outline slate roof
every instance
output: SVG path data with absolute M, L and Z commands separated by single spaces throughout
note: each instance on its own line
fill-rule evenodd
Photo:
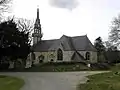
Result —
M 88 38 L 87 35 L 81 36 L 70 37 L 65 35 L 63 35 L 60 39 L 48 40 L 41 40 L 43 41 L 36 43 L 38 44 L 33 45 L 33 47 L 32 47 L 35 52 L 46 51 L 50 51 L 55 50 L 61 45 L 63 47 L 64 51 L 82 51 L 80 50 L 85 51 L 96 51 L 96 50 Z

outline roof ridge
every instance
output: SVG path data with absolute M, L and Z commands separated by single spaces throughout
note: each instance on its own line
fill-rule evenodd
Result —
M 85 38 L 85 44 L 86 42 L 85 49 L 87 49 L 89 41 L 88 40 L 87 35 Z M 87 44 L 87 42 L 88 42 L 88 43 Z
M 36 44 L 32 46 L 33 50 L 38 51 L 44 51 L 53 50 L 57 49 L 57 48 L 59 45 L 60 43 L 62 45 L 61 43 L 63 43 L 63 45 L 62 47 L 63 47 L 65 51 L 68 50 L 69 52 L 69 50 L 73 51 L 86 50 L 95 50 L 93 45 L 89 39 L 86 35 L 82 36 L 77 36 L 74 38 L 75 37 L 64 36 L 66 35 L 63 36 L 59 39 L 44 40 L 43 40 L 40 42 L 39 42 Z
M 72 38 L 85 37 L 87 37 L 87 35 L 79 36 L 69 37 L 71 36 L 62 35 L 64 36 L 68 39 L 69 40 L 67 40 L 70 47 L 75 51 L 77 51 L 74 45 L 73 46 L 73 42 Z M 85 48 L 87 47 L 86 45 Z M 86 41 L 87 43 L 87 40 Z
M 74 48 L 73 42 L 71 37 L 69 37 L 69 41 L 72 48 L 72 49 L 76 51 L 75 46 Z
M 63 36 L 68 40 L 66 40 L 71 50 L 75 49 L 74 48 L 72 44 L 72 42 L 71 37 L 64 35 Z
M 85 37 L 87 35 L 83 35 L 79 36 L 72 36 L 72 38 L 81 37 Z
M 91 45 L 94 49 L 94 46 L 91 42 L 87 36 L 86 37 L 86 42 L 89 42 L 87 43 L 85 48 L 88 49 L 86 48 L 90 46 Z M 89 46 L 89 44 L 90 44 L 90 45 Z
M 79 37 L 88 36 L 86 35 L 75 36 L 68 36 L 63 34 L 62 36 L 69 37 L 73 37 L 71 38 L 77 37 Z
M 60 40 L 58 39 L 50 39 L 48 40 L 41 40 L 44 41 L 49 41 L 56 40 Z

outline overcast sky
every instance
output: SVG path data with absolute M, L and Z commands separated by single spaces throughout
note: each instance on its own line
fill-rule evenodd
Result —
M 102 40 L 107 40 L 111 22 L 115 16 L 116 17 L 120 12 L 120 0 L 13 0 L 12 10 L 13 11 L 9 14 L 6 13 L 6 16 L 13 15 L 15 15 L 15 17 L 31 19 L 29 20 L 35 20 L 36 16 L 37 6 L 39 5 L 40 12 L 40 16 L 42 28 L 43 35 L 44 33 L 43 39 L 55 39 L 60 38 L 63 34 L 69 36 L 74 36 L 87 35 L 92 42 L 94 42 L 95 39 L 100 36 L 104 39 Z

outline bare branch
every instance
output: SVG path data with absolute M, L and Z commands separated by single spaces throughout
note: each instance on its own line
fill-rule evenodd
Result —
M 25 33 L 29 33 L 29 39 L 31 43 L 32 39 L 32 32 L 34 29 L 34 22 L 33 21 L 21 18 L 22 19 L 18 19 L 17 21 L 18 27 L 19 30 L 25 32 Z
M 9 12 L 10 4 L 12 0 L 0 0 L 0 15 L 2 18 L 2 13 L 5 12 Z

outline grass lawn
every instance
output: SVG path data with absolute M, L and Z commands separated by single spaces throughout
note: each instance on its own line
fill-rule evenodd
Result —
M 119 71 L 120 69 L 120 63 L 116 64 L 112 67 L 111 68 L 112 71 Z
M 50 63 L 43 63 L 35 65 L 30 68 L 15 69 L 3 70 L 0 71 L 1 72 L 63 72 L 78 71 L 86 71 L 91 70 L 87 67 L 88 66 L 83 63 L 77 63 L 71 62 L 73 63 L 69 62 L 57 63 L 52 63 L 48 62 Z
M 78 88 L 78 90 L 120 90 L 120 72 L 109 72 L 107 73 L 103 73 L 94 75 L 88 76 L 89 80 L 84 84 L 80 84 Z
M 54 62 L 56 63 L 50 62 L 46 63 L 43 63 L 37 64 L 31 67 L 32 68 L 28 68 L 14 69 L 4 70 L 0 71 L 1 72 L 10 72 L 8 71 L 13 72 L 65 72 L 80 71 L 99 71 L 97 70 L 101 71 L 105 71 L 110 69 L 109 66 L 105 66 L 101 64 L 100 66 L 100 64 L 98 65 L 94 64 L 96 65 L 92 65 L 92 66 L 90 69 L 85 63 L 75 62 L 56 62 L 58 63 Z
M 24 81 L 21 79 L 15 77 L 7 76 L 0 75 L 0 90 L 20 90 L 20 88 L 24 85 Z
M 32 72 L 60 72 L 73 71 L 79 71 L 88 70 L 89 69 L 86 65 L 79 63 L 67 63 L 69 64 L 65 63 L 60 63 L 62 64 L 56 63 L 44 63 L 44 64 L 31 67 L 31 68 L 24 70 L 21 71 Z

